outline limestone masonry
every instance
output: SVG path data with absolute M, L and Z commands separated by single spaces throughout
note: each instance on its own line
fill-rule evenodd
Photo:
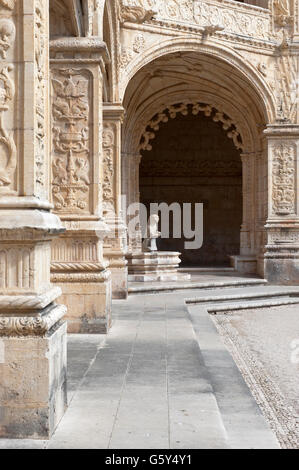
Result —
M 125 299 L 128 294 L 128 269 L 135 280 L 146 281 L 148 264 L 158 280 L 160 270 L 171 273 L 166 279 L 180 279 L 177 269 L 181 257 L 183 266 L 222 266 L 229 263 L 241 273 L 258 275 L 273 284 L 299 285 L 299 0 L 0 0 L 0 437 L 50 438 L 66 407 L 66 333 L 107 333 L 112 324 L 111 299 Z M 204 203 L 204 246 L 192 252 L 184 249 L 183 239 L 158 239 L 158 253 L 143 254 L 141 225 L 132 233 L 127 227 L 134 216 L 130 205 L 140 202 L 147 206 L 152 202 Z

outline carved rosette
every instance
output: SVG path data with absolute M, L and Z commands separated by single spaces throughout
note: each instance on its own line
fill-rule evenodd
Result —
M 0 70 L 0 150 L 0 193 L 11 193 L 15 188 L 15 174 L 17 162 L 17 154 L 13 131 L 9 131 L 6 123 L 8 115 L 12 115 L 15 96 L 14 72 L 14 66 L 12 62 L 14 59 L 14 53 L 13 49 L 16 38 L 16 28 L 14 22 L 13 16 L 15 4 L 15 0 L 0 0 L 0 55 L 1 59 Z
M 295 168 L 296 158 L 296 151 L 294 145 L 287 142 L 274 145 L 272 152 L 273 157 L 272 166 L 272 202 L 273 212 L 278 215 L 284 215 L 293 214 L 296 212 L 295 201 L 295 178 L 296 172 Z
M 90 183 L 91 134 L 90 85 L 90 76 L 88 71 L 83 69 L 62 68 L 52 70 L 52 131 L 53 135 L 52 150 L 52 192 L 55 209 L 59 214 L 80 214 L 89 213 Z

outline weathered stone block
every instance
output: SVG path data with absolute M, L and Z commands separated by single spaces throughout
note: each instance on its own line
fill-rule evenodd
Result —
M 67 406 L 67 385 L 66 372 L 67 362 L 66 339 L 66 322 L 61 322 L 44 336 L 14 337 L 0 337 L 0 374 L 1 378 L 0 389 L 0 437 L 15 438 L 28 438 L 45 439 L 50 438 L 63 415 Z

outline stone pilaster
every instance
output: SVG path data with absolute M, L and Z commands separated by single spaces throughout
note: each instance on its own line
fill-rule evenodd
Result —
M 266 224 L 267 242 L 264 257 L 264 269 L 265 277 L 270 281 L 274 283 L 285 284 L 299 284 L 299 204 L 298 179 L 299 125 L 286 124 L 269 126 L 265 132 L 268 142 L 268 219 Z
M 240 255 L 231 257 L 232 264 L 237 271 L 245 273 L 255 273 L 257 269 L 257 263 L 255 251 L 255 195 L 254 191 L 256 162 L 255 159 L 255 154 L 249 153 L 244 153 L 241 155 L 242 163 L 242 174 L 243 182 L 242 186 L 243 190 L 243 219 L 240 236 Z
M 51 241 L 64 231 L 58 216 L 50 213 L 49 193 L 48 110 L 49 56 L 48 52 L 49 30 L 48 22 L 49 0 L 19 0 L 0 3 L 1 56 L 0 75 L 0 123 L 1 145 L 0 174 L 0 413 L 0 437 L 49 438 L 64 413 L 66 406 L 66 324 L 62 319 L 67 311 L 63 305 L 56 305 L 55 301 L 61 293 L 60 287 L 53 287 L 50 282 L 50 263 Z
M 127 243 L 126 236 L 126 228 L 122 219 L 121 206 L 121 128 L 123 119 L 124 111 L 121 105 L 106 103 L 103 110 L 103 154 L 104 172 L 103 195 L 103 204 L 105 220 L 110 230 L 104 242 L 104 257 L 109 262 L 110 270 L 112 274 L 112 294 L 113 298 L 126 298 L 128 290 L 127 284 L 128 276 L 127 262 L 125 256 Z
M 141 155 L 132 153 L 122 153 L 122 194 L 126 195 L 125 207 L 123 207 L 123 212 L 125 212 L 126 216 L 125 220 L 128 228 L 130 227 L 130 223 L 132 219 L 136 220 L 139 216 L 138 207 L 135 205 L 140 203 L 139 180 L 139 171 L 141 159 Z M 140 224 L 136 223 L 136 230 L 128 230 L 128 253 L 140 253 L 142 250 L 142 238 Z
M 103 241 L 108 229 L 103 217 L 103 196 L 102 183 L 104 178 L 103 167 L 102 134 L 102 96 L 104 63 L 107 58 L 106 45 L 95 37 L 88 38 L 66 38 L 54 40 L 50 42 L 51 60 L 51 140 L 52 174 L 51 180 L 52 196 L 55 211 L 61 218 L 66 228 L 65 235 L 52 244 L 52 260 L 51 269 L 53 282 L 62 288 L 61 302 L 68 306 L 68 331 L 75 333 L 106 333 L 111 323 L 111 274 L 103 254 Z

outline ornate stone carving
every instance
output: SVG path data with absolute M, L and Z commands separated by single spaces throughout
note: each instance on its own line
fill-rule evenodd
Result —
M 4 118 L 4 114 L 9 110 L 9 106 L 14 98 L 15 88 L 11 73 L 13 69 L 13 64 L 3 66 L 0 70 L 0 142 L 1 146 L 0 159 L 0 189 L 7 191 L 12 184 L 17 162 L 17 156 L 13 133 L 8 131 L 5 125 Z
M 273 160 L 272 169 L 273 177 L 272 192 L 273 212 L 279 215 L 287 215 L 295 212 L 295 177 L 296 173 L 295 168 L 295 148 L 291 143 L 286 142 L 275 145 L 273 149 Z
M 0 7 L 1 7 L 5 8 L 9 10 L 13 10 L 15 6 L 15 1 L 17 0 L 0 0 Z
M 16 33 L 14 24 L 11 20 L 7 19 L 0 19 L 0 54 L 3 60 L 7 58 L 7 52 L 10 47 L 11 47 L 15 40 L 15 35 Z
M 119 17 L 121 24 L 127 21 L 140 24 L 153 18 L 156 12 L 149 8 L 146 8 L 140 1 L 138 5 L 128 5 L 123 3 L 125 2 L 121 2 L 120 6 Z
M 30 316 L 24 317 L 0 317 L 0 336 L 23 336 L 21 337 L 30 336 L 42 336 L 54 326 L 60 320 L 65 316 L 66 312 L 66 307 L 62 305 L 58 305 L 60 306 L 49 307 L 44 314 L 40 314 L 34 317 Z
M 177 23 L 177 27 L 184 24 L 197 25 L 203 27 L 212 27 L 219 26 L 226 31 L 240 35 L 265 39 L 269 38 L 270 34 L 270 17 L 269 12 L 258 11 L 247 4 L 238 4 L 232 7 L 231 3 L 223 1 L 185 0 L 124 0 L 124 7 L 130 11 L 151 9 L 152 13 L 156 13 L 153 21 L 161 23 Z M 148 21 L 152 19 L 143 17 L 141 11 L 139 14 L 143 21 Z M 131 19 L 126 19 L 126 21 L 139 21 L 133 18 Z
M 47 19 L 48 12 L 45 8 L 45 3 L 40 0 L 36 0 L 35 5 L 35 22 L 34 26 L 35 42 L 35 105 L 36 107 L 35 112 L 36 116 L 35 125 L 35 147 L 36 151 L 35 156 L 37 193 L 38 195 L 47 197 L 45 185 L 46 172 L 44 159 L 47 152 L 47 148 L 46 144 L 47 134 L 46 102 L 47 98 L 46 79 L 48 71 L 48 56 L 45 52 L 48 48 L 48 44 L 49 38 L 47 28 Z
M 276 71 L 276 84 L 277 106 L 277 121 L 286 121 L 296 123 L 297 119 L 298 88 L 299 81 L 298 78 L 298 59 L 296 56 L 282 55 L 277 58 Z
M 52 84 L 53 88 L 52 106 L 53 122 L 53 150 L 52 167 L 53 171 L 52 188 L 55 210 L 61 213 L 86 213 L 89 208 L 90 176 L 90 166 L 89 162 L 90 152 L 90 141 L 89 76 L 88 71 L 69 68 L 53 70 Z
M 272 0 L 272 9 L 274 22 L 278 25 L 282 27 L 286 26 L 292 19 L 289 0 Z
M 104 123 L 103 138 L 103 155 L 104 173 L 103 192 L 104 208 L 104 212 L 114 211 L 115 196 L 114 193 L 114 164 L 113 160 L 114 156 L 115 136 L 115 127 L 113 123 L 106 122 Z
M 145 39 L 143 35 L 141 34 L 137 34 L 134 39 L 133 46 L 133 50 L 135 53 L 139 53 L 143 51 L 145 47 Z
M 9 63 L 5 63 L 7 56 L 15 41 L 16 37 L 16 29 L 13 20 L 9 18 L 0 18 L 0 56 L 2 60 L 0 68 L 0 155 L 0 190 L 2 193 L 11 192 L 13 189 L 14 176 L 17 163 L 17 152 L 14 137 L 14 132 L 8 130 L 5 120 L 5 114 L 10 112 L 14 101 L 15 93 L 15 88 L 13 72 L 14 68 L 13 64 Z M 1 1 L 0 6 L 9 10 L 13 10 L 15 2 Z
M 207 118 L 211 116 L 214 122 L 221 122 L 225 131 L 228 131 L 227 136 L 232 139 L 236 148 L 242 150 L 243 148 L 242 138 L 237 128 L 233 123 L 231 119 L 222 112 L 217 110 L 210 105 L 199 103 L 191 103 L 186 102 L 170 106 L 162 112 L 156 114 L 151 121 L 147 124 L 146 129 L 142 136 L 139 150 L 146 150 L 150 151 L 152 147 L 149 142 L 155 138 L 155 132 L 159 130 L 160 124 L 168 122 L 169 118 L 173 119 L 180 113 L 187 116 L 190 111 L 193 115 L 197 115 L 199 112 L 203 112 Z

